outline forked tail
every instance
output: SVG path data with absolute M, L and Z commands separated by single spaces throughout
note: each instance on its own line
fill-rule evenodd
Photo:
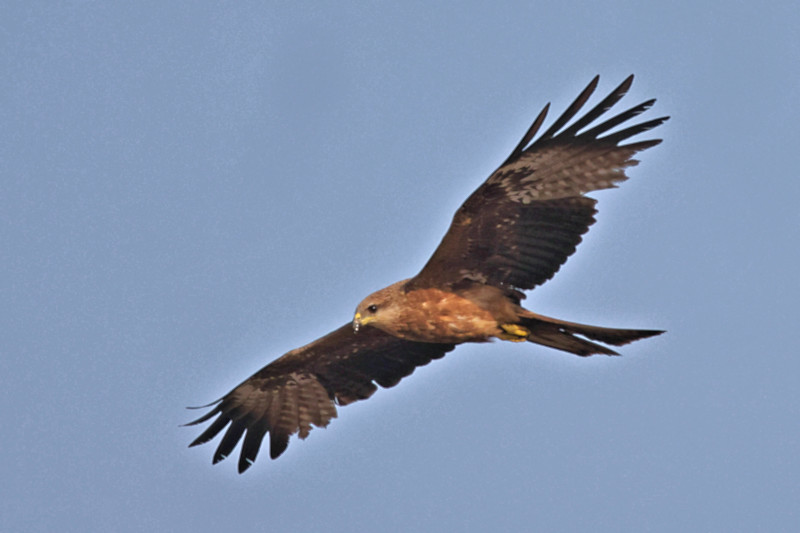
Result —
M 564 321 L 537 314 L 524 309 L 519 318 L 519 324 L 531 332 L 525 337 L 528 341 L 582 356 L 596 354 L 619 355 L 618 353 L 601 345 L 585 339 L 589 339 L 616 346 L 620 346 L 641 339 L 658 335 L 665 332 L 661 330 L 618 329 L 594 326 Z

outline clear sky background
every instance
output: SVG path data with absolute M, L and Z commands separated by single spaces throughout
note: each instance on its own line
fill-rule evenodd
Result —
M 800 529 L 800 351 L 798 347 L 800 230 L 800 4 L 796 2 L 559 2 L 195 2 L 5 2 L 0 10 L 0 409 L 0 531 L 796 531 Z M 199 429 L 178 427 L 197 415 L 183 408 L 213 401 L 278 355 L 315 339 L 347 321 L 362 296 L 419 270 L 443 234 L 457 206 L 503 161 L 545 102 L 560 112 L 597 73 L 603 95 L 633 72 L 637 77 L 620 110 L 655 96 L 659 101 L 647 117 L 673 116 L 656 134 L 666 142 L 646 153 L 620 189 L 599 193 L 599 221 L 556 279 L 529 295 L 528 307 L 559 318 L 611 326 L 667 329 L 669 334 L 624 347 L 622 358 L 580 358 L 528 344 L 467 345 L 371 399 L 340 409 L 340 418 L 271 462 L 265 454 L 241 477 L 232 459 L 211 467 L 212 445 L 186 449 Z

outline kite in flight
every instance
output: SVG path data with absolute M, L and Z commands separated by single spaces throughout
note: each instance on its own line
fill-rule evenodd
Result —
M 523 292 L 546 282 L 561 268 L 594 221 L 596 200 L 585 196 L 587 192 L 614 187 L 626 179 L 625 169 L 638 163 L 632 156 L 661 142 L 656 139 L 619 144 L 668 120 L 665 116 L 609 132 L 650 108 L 656 100 L 646 101 L 596 125 L 591 125 L 625 95 L 634 80 L 632 75 L 593 108 L 567 127 L 595 90 L 599 77 L 595 77 L 563 114 L 534 141 L 550 106 L 546 105 L 512 153 L 459 208 L 445 236 L 423 269 L 414 277 L 393 284 L 368 296 L 358 305 L 352 322 L 305 346 L 292 350 L 264 367 L 219 400 L 206 406 L 214 409 L 188 425 L 196 425 L 217 417 L 189 446 L 204 444 L 227 428 L 212 458 L 215 464 L 228 456 L 244 435 L 238 465 L 240 474 L 251 466 L 267 433 L 272 460 L 283 454 L 295 432 L 304 440 L 313 426 L 326 427 L 337 414 L 336 407 L 369 398 L 379 387 L 392 387 L 418 367 L 440 358 L 464 342 L 486 342 L 493 338 L 517 342 L 527 341 L 581 356 L 617 353 L 601 343 L 617 346 L 663 333 L 657 330 L 614 329 L 564 321 L 537 314 L 521 307 Z

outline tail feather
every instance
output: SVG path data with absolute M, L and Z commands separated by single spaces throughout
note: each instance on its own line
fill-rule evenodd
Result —
M 591 342 L 585 339 L 598 341 L 615 346 L 621 346 L 637 340 L 658 335 L 665 332 L 660 330 L 645 330 L 609 328 L 582 324 L 564 321 L 533 313 L 527 310 L 523 310 L 523 314 L 519 318 L 519 324 L 531 331 L 526 340 L 581 356 L 596 354 L 618 355 L 618 353 L 604 346 Z

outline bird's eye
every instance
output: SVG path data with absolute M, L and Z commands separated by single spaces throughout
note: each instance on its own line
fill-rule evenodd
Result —
M 378 310 L 377 305 L 373 304 L 366 309 L 371 313 L 374 313 Z

